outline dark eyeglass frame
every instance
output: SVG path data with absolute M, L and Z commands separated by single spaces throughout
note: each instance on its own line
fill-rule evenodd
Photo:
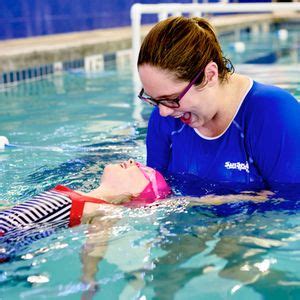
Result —
M 180 101 L 195 83 L 202 73 L 203 72 L 203 68 L 196 76 L 187 86 L 179 95 L 179 96 L 174 99 L 163 99 L 157 100 L 151 97 L 144 93 L 144 88 L 142 88 L 138 96 L 138 98 L 147 103 L 151 105 L 156 106 L 160 105 L 160 104 L 169 108 L 179 108 L 180 106 Z

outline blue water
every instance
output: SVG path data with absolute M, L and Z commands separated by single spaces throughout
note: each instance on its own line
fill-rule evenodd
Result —
M 294 199 L 294 205 L 282 205 L 282 198 L 265 203 L 240 202 L 246 195 L 234 195 L 234 203 L 212 207 L 191 203 L 184 198 L 170 200 L 163 205 L 137 209 L 120 208 L 119 212 L 111 212 L 111 218 L 121 215 L 122 219 L 113 226 L 106 253 L 100 264 L 96 279 L 100 287 L 94 299 L 298 299 L 300 295 L 300 246 L 298 200 Z M 31 83 L 25 83 L 0 93 L 0 135 L 6 135 L 17 147 L 0 152 L 0 198 L 10 203 L 16 203 L 60 183 L 85 190 L 97 186 L 99 177 L 106 163 L 119 161 L 132 157 L 140 161 L 145 161 L 144 137 L 151 108 L 135 103 L 129 67 L 89 74 L 79 70 Z M 62 229 L 43 239 L 24 247 L 21 239 L 11 261 L 0 265 L 0 299 L 79 299 L 86 289 L 80 283 L 82 269 L 80 254 L 88 234 L 87 224 L 70 229 Z M 238 70 L 257 80 L 278 85 L 289 90 L 300 100 L 299 36 L 291 35 L 285 43 L 284 48 L 276 57 L 276 65 L 267 61 L 263 64 L 244 64 L 254 52 L 237 53 L 229 36 L 225 46 Z M 259 46 L 267 56 L 272 52 L 269 41 L 277 37 L 273 33 L 265 45 L 259 42 Z M 4 250 L 7 245 L 0 245 L 0 251 Z
M 42 190 L 62 181 L 74 184 L 79 184 L 97 169 L 100 174 L 105 162 L 125 158 L 131 155 L 143 160 L 144 152 L 139 149 L 143 144 L 144 136 L 140 135 L 139 130 L 145 132 L 146 123 L 142 123 L 143 128 L 137 128 L 133 116 L 132 101 L 133 97 L 132 88 L 128 71 L 121 75 L 115 70 L 104 73 L 95 74 L 91 77 L 81 72 L 71 73 L 41 81 L 21 85 L 1 94 L 1 106 L 5 109 L 1 110 L 1 134 L 7 136 L 10 142 L 19 146 L 0 153 L 1 167 L 0 176 L 1 180 L 0 198 L 14 201 L 16 196 L 20 196 L 28 192 Z M 88 167 L 95 164 L 94 169 L 89 171 Z M 84 184 L 88 187 L 88 183 Z

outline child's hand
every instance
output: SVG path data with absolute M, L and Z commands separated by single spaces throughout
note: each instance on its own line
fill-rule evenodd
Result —
M 95 281 L 91 281 L 87 283 L 83 282 L 85 288 L 82 295 L 81 299 L 84 300 L 88 300 L 93 299 L 94 296 L 100 288 L 99 284 Z

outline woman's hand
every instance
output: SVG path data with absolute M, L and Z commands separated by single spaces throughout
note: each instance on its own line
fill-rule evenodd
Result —
M 272 196 L 274 193 L 270 191 L 264 190 L 257 193 L 250 192 L 246 191 L 239 194 L 219 195 L 214 195 L 214 194 L 201 197 L 197 198 L 196 197 L 186 198 L 188 199 L 190 204 L 195 205 L 199 204 L 216 205 L 221 205 L 221 204 L 237 202 L 244 201 L 251 201 L 257 203 L 264 202 L 268 200 L 270 196 Z

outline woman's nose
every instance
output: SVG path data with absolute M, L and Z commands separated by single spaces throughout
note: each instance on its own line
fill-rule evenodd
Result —
M 158 108 L 159 108 L 159 112 L 162 117 L 166 117 L 170 115 L 174 112 L 174 109 L 167 107 L 163 105 L 159 105 Z

